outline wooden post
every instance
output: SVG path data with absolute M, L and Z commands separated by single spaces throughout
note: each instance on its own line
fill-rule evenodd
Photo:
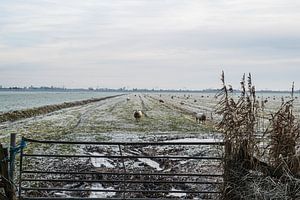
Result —
M 16 196 L 14 186 L 10 180 L 8 166 L 8 148 L 4 148 L 1 143 L 0 146 L 0 158 L 1 164 L 0 162 L 1 170 L 0 172 L 2 177 L 2 181 L 4 184 L 4 186 L 5 194 L 8 200 L 16 200 Z
M 225 185 L 229 180 L 230 176 L 230 171 L 229 167 L 230 168 L 229 164 L 231 157 L 231 153 L 232 147 L 231 142 L 227 141 L 225 143 L 225 148 L 224 163 L 223 162 L 224 168 L 224 177 L 223 177 Z
M 233 199 L 232 198 L 232 191 L 231 182 L 230 177 L 231 179 L 231 175 L 232 151 L 232 143 L 229 141 L 225 141 L 225 153 L 223 163 L 223 168 L 224 172 L 223 179 L 224 184 L 223 187 L 223 195 L 222 199 L 227 200 Z
M 11 133 L 10 138 L 10 166 L 9 171 L 10 179 L 13 183 L 14 179 L 15 163 L 15 155 L 16 139 L 16 133 Z
M 7 200 L 6 196 L 4 194 L 0 194 L 0 200 Z

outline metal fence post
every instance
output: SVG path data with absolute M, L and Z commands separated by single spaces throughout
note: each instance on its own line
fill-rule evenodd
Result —
M 126 181 L 126 172 L 127 174 L 126 170 L 126 167 L 123 156 L 122 151 L 120 143 L 118 146 L 119 148 L 119 152 L 121 157 L 123 168 L 123 174 L 124 172 L 123 179 L 123 191 L 124 189 L 123 195 L 123 199 L 126 199 L 126 188 L 127 190 Z

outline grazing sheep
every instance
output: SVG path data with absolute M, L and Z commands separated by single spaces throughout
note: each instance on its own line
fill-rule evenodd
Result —
M 142 118 L 143 114 L 144 113 L 140 110 L 136 110 L 135 112 L 134 110 L 134 117 L 136 120 L 137 121 L 138 121 Z
M 196 122 L 201 123 L 199 122 L 204 123 L 206 120 L 206 115 L 203 113 L 196 113 L 196 117 L 195 115 L 196 119 Z
M 159 100 L 160 103 L 164 103 L 164 100 L 160 99 Z
M 130 98 L 128 96 L 126 100 L 129 101 L 130 101 Z

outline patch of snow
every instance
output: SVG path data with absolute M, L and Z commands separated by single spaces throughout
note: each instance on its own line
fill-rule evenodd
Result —
M 189 143 L 198 142 L 220 142 L 223 140 L 211 138 L 204 138 L 206 139 L 200 138 L 183 138 L 181 139 L 177 139 L 164 141 L 167 142 L 185 142 Z
M 182 166 L 183 165 L 189 162 L 188 160 L 184 160 L 179 162 Z
M 140 142 L 142 141 L 139 136 L 139 133 L 129 132 L 131 133 L 127 132 L 122 131 L 124 132 L 115 132 L 101 133 L 102 136 L 111 138 L 110 141 L 113 142 Z
M 89 198 L 104 198 L 111 197 L 115 195 L 115 192 L 91 192 L 89 196 Z M 91 189 L 100 190 L 112 190 L 115 188 L 109 187 L 110 188 L 105 188 L 101 185 L 103 184 L 97 183 L 96 183 L 92 185 Z
M 71 197 L 63 192 L 57 192 L 53 194 L 57 197 Z
M 146 158 L 138 158 L 138 160 L 155 169 L 158 171 L 164 170 L 158 165 L 160 164 L 150 159 Z
M 175 192 L 177 193 L 173 192 L 172 194 L 172 191 L 180 191 L 182 190 L 177 190 L 174 188 L 172 188 L 171 191 L 167 196 L 171 197 L 169 196 L 176 197 L 185 197 L 186 195 L 186 193 L 179 193 Z
M 93 158 L 92 156 L 91 161 L 94 167 L 98 167 L 99 169 L 99 167 L 114 168 L 115 166 L 110 163 L 113 162 L 113 161 L 107 158 Z M 103 154 L 100 154 L 96 152 L 92 152 L 94 153 L 89 153 L 90 155 L 97 156 L 103 156 Z

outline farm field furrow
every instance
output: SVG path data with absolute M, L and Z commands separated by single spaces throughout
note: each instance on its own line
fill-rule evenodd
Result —
M 220 141 L 220 136 L 211 129 L 211 123 L 200 124 L 195 121 L 191 107 L 185 108 L 179 106 L 174 102 L 161 103 L 156 95 L 143 94 L 130 94 L 80 106 L 65 109 L 44 115 L 13 122 L 8 122 L 1 124 L 0 133 L 1 131 L 2 141 L 7 141 L 10 132 L 14 132 L 18 133 L 18 137 L 23 136 L 36 139 L 47 140 L 88 141 L 133 141 L 137 142 L 158 141 L 174 141 L 182 139 L 188 141 L 203 140 Z M 127 170 L 150 172 L 165 172 L 190 173 L 195 172 L 195 168 L 203 173 L 209 173 L 210 169 L 215 169 L 215 173 L 222 173 L 218 167 L 219 163 L 210 161 L 197 162 L 194 160 L 177 160 L 166 162 L 160 159 L 140 158 L 141 159 L 132 160 L 125 163 Z M 100 169 L 105 170 L 119 169 L 120 167 L 117 160 L 100 158 L 86 159 L 83 158 L 77 159 L 70 158 L 66 160 L 62 160 L 57 158 L 30 158 L 24 161 L 25 169 L 46 170 L 67 170 L 71 171 L 75 169 L 86 170 L 96 170 Z M 95 155 L 118 154 L 118 148 L 96 147 L 80 145 L 51 145 L 31 144 L 26 147 L 27 153 L 44 154 L 74 154 Z M 152 155 L 153 153 L 161 155 L 187 155 L 191 156 L 196 155 L 206 156 L 211 154 L 219 157 L 221 152 L 217 149 L 212 149 L 209 147 L 194 148 L 179 147 L 157 147 L 138 148 L 132 147 L 124 149 L 124 154 L 128 156 L 141 155 Z M 84 184 L 78 189 L 92 188 L 101 189 L 121 189 L 119 185 L 101 184 Z M 49 195 L 69 197 L 78 195 L 78 193 L 67 192 L 48 194 Z M 132 114 L 136 110 L 142 110 L 144 115 L 140 121 L 136 121 Z M 100 192 L 91 192 L 88 197 L 100 197 L 104 194 Z M 39 186 L 44 187 L 57 186 L 50 183 L 35 183 Z M 77 184 L 64 184 L 59 187 L 68 188 L 77 187 Z M 198 190 L 217 189 L 208 185 L 204 185 Z M 188 186 L 179 186 L 169 190 L 183 190 Z M 192 179 L 190 181 L 202 181 L 205 179 Z M 162 185 L 157 189 L 164 189 L 167 185 Z M 213 178 L 205 181 L 217 181 L 217 179 Z M 52 176 L 44 176 L 40 178 L 51 178 Z M 79 196 L 86 196 L 88 194 L 82 193 Z M 187 181 L 184 179 L 177 179 L 177 181 Z M 26 185 L 31 186 L 29 181 Z M 27 195 L 33 195 L 31 192 Z M 166 195 L 175 195 L 171 193 Z M 180 194 L 185 196 L 188 194 Z M 113 178 L 109 176 L 108 179 Z
M 64 109 L 43 115 L 12 122 L 5 122 L 0 124 L 0 142 L 8 142 L 10 133 L 14 132 L 18 134 L 18 140 L 22 136 L 29 138 L 44 140 L 89 141 L 134 142 L 201 141 L 222 141 L 222 136 L 214 130 L 214 125 L 221 118 L 213 113 L 218 100 L 213 95 L 193 94 L 159 94 L 133 93 L 83 105 Z M 133 171 L 150 172 L 162 172 L 185 173 L 198 171 L 202 173 L 215 173 L 222 174 L 220 163 L 211 161 L 177 160 L 166 162 L 160 159 L 150 158 L 141 158 L 125 161 L 127 169 Z M 70 158 L 64 160 L 57 158 L 32 158 L 24 162 L 27 169 L 44 170 L 64 170 L 71 171 L 75 169 L 88 170 L 121 170 L 120 161 L 112 158 L 82 158 L 78 159 Z M 31 144 L 26 147 L 27 153 L 44 154 L 79 154 L 97 156 L 119 154 L 119 149 L 115 147 L 80 145 L 45 145 Z M 176 147 L 146 147 L 142 148 L 130 147 L 122 149 L 125 156 L 145 155 L 171 155 L 206 156 L 213 155 L 217 157 L 222 156 L 222 148 L 205 147 L 191 148 L 180 146 Z M 69 189 L 73 188 L 84 189 L 88 188 L 101 189 L 122 189 L 120 185 L 86 183 L 82 185 L 70 184 L 63 184 L 58 186 Z M 81 193 L 67 192 L 49 194 L 45 192 L 43 195 L 70 197 L 77 196 L 106 197 L 118 195 L 112 192 L 104 194 L 100 192 Z M 266 117 L 268 112 L 279 107 L 281 102 L 277 99 L 270 99 L 266 104 Z M 196 123 L 195 116 L 199 111 L 207 114 L 207 121 L 203 123 Z M 141 120 L 136 120 L 133 115 L 135 110 L 141 110 L 143 114 Z M 182 190 L 195 186 L 189 185 L 177 187 L 170 187 L 170 191 Z M 203 184 L 198 190 L 209 190 L 218 188 Z M 50 183 L 39 183 L 38 186 L 45 187 L 57 186 Z M 205 196 L 189 195 L 190 199 L 196 198 L 205 199 Z M 297 98 L 294 105 L 297 112 L 299 101 Z M 204 181 L 221 181 L 215 177 Z M 191 179 L 187 181 L 203 181 L 203 179 Z M 166 185 L 161 185 L 156 189 L 163 189 Z M 267 127 L 267 119 L 262 121 Z M 187 197 L 187 194 L 179 193 L 183 197 Z M 114 176 L 107 176 L 108 179 L 114 179 Z M 41 178 L 51 178 L 52 176 L 44 176 Z M 180 182 L 186 180 L 176 179 Z M 67 177 L 76 179 L 77 177 Z M 176 194 L 168 193 L 172 196 Z M 146 188 L 138 188 L 142 190 Z

